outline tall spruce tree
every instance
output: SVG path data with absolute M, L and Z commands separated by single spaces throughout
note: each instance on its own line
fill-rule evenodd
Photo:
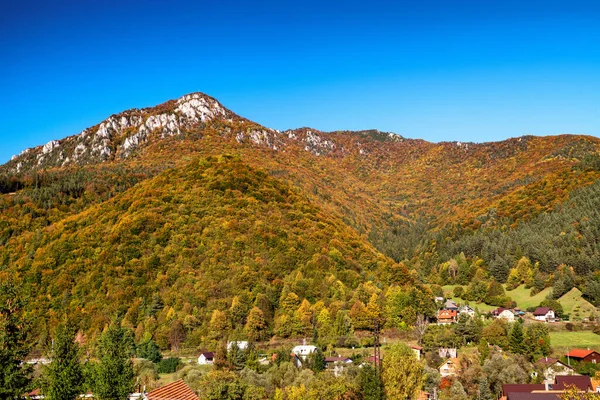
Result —
M 511 352 L 517 354 L 525 354 L 526 348 L 524 342 L 524 338 L 522 324 L 518 321 L 513 324 L 510 334 L 509 341 L 509 347 Z
M 326 366 L 326 360 L 324 355 L 321 349 L 317 348 L 315 352 L 314 352 L 312 356 L 313 360 L 313 364 L 312 368 L 315 373 L 317 373 L 325 370 Z
M 72 325 L 65 323 L 57 326 L 54 342 L 54 346 L 51 357 L 52 361 L 48 368 L 45 376 L 46 380 L 43 390 L 44 395 L 50 400 L 75 400 L 81 393 L 84 382 L 82 366 L 80 361 L 79 346 L 75 340 L 76 331 Z
M 30 388 L 31 378 L 31 367 L 23 362 L 28 354 L 30 349 L 28 324 L 23 315 L 24 302 L 20 292 L 13 283 L 0 283 L 0 400 L 21 399 L 22 395 Z
M 381 379 L 374 366 L 366 362 L 362 367 L 359 372 L 359 383 L 362 394 L 364 400 L 383 400 L 383 387 Z
M 93 392 L 96 397 L 101 400 L 122 400 L 127 398 L 134 390 L 134 375 L 132 359 L 133 353 L 133 340 L 129 331 L 125 328 L 113 323 L 104 331 L 99 340 L 97 348 L 97 356 L 100 362 L 94 367 L 93 380 Z

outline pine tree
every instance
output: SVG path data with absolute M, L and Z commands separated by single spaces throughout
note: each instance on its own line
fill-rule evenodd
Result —
M 362 394 L 364 400 L 383 400 L 383 388 L 382 383 L 380 377 L 377 373 L 376 369 L 370 364 L 364 364 L 359 372 L 359 382 Z
M 19 399 L 29 388 L 31 380 L 31 367 L 27 364 L 22 362 L 29 352 L 30 347 L 28 335 L 29 331 L 27 322 L 23 316 L 24 303 L 15 285 L 11 283 L 0 283 L 0 399 Z
M 57 327 L 55 336 L 53 353 L 52 351 L 52 361 L 48 368 L 46 375 L 46 383 L 43 392 L 48 399 L 53 400 L 74 400 L 80 395 L 82 390 L 84 381 L 83 374 L 83 369 L 80 361 L 79 346 L 75 340 L 76 332 L 72 325 L 65 323 Z
M 312 368 L 315 373 L 317 373 L 325 370 L 326 366 L 325 356 L 320 348 L 317 348 L 315 352 L 313 354 L 313 368 Z
M 132 361 L 133 349 L 133 340 L 128 330 L 113 323 L 104 331 L 99 340 L 97 348 L 97 356 L 100 362 L 94 367 L 93 378 L 94 376 L 93 388 L 93 392 L 96 397 L 101 400 L 121 400 L 126 398 L 133 392 L 134 386 L 134 374 Z
M 515 322 L 512 327 L 510 334 L 509 341 L 509 347 L 511 352 L 517 354 L 524 354 L 526 350 L 524 343 L 524 339 L 523 330 L 522 326 L 520 322 Z
M 484 376 L 480 382 L 479 385 L 479 399 L 482 400 L 494 400 L 495 398 L 489 386 L 489 383 L 486 377 Z
M 162 358 L 159 347 L 154 340 L 150 339 L 149 340 L 137 346 L 137 357 L 144 358 L 153 362 L 154 363 L 158 363 Z

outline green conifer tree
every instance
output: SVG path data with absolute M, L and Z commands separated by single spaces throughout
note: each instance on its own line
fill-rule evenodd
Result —
M 326 366 L 325 356 L 320 348 L 317 348 L 315 352 L 313 354 L 313 364 L 312 368 L 315 373 L 317 373 L 325 370 Z
M 31 367 L 27 364 L 22 362 L 30 351 L 30 345 L 28 335 L 29 331 L 27 322 L 23 316 L 24 303 L 18 290 L 13 283 L 0 283 L 0 400 L 19 399 L 29 388 L 31 381 Z
M 511 352 L 517 354 L 525 354 L 526 350 L 524 342 L 524 338 L 522 324 L 519 322 L 515 322 L 512 327 L 510 334 L 509 341 L 509 347 Z
M 128 330 L 113 323 L 104 331 L 99 340 L 97 347 L 97 356 L 100 362 L 94 367 L 93 376 L 94 381 L 92 384 L 94 396 L 101 400 L 122 400 L 127 398 L 134 390 L 134 374 L 132 361 L 133 351 L 133 340 Z
M 76 332 L 73 326 L 67 323 L 57 326 L 54 342 L 54 346 L 51 357 L 52 361 L 48 368 L 45 376 L 46 380 L 42 391 L 49 400 L 74 400 L 81 394 L 84 382 L 83 371 L 80 359 L 79 346 L 75 339 Z

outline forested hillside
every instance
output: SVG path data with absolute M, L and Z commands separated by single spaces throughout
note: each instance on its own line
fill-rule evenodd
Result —
M 377 131 L 325 132 L 307 128 L 279 132 L 240 117 L 206 95 L 192 94 L 156 107 L 119 113 L 75 136 L 25 151 L 0 168 L 0 275 L 23 284 L 31 299 L 28 312 L 35 317 L 40 345 L 65 310 L 77 318 L 85 334 L 95 336 L 111 318 L 120 317 L 136 331 L 136 340 L 152 336 L 165 348 L 179 342 L 199 343 L 220 331 L 239 337 L 247 335 L 249 314 L 260 318 L 260 337 L 308 335 L 315 315 L 327 309 L 323 317 L 335 321 L 340 331 L 365 325 L 355 318 L 369 305 L 388 309 L 390 327 L 414 323 L 417 314 L 433 315 L 432 291 L 424 286 L 409 288 L 408 283 L 469 285 L 470 298 L 484 301 L 490 279 L 513 286 L 524 283 L 535 292 L 551 286 L 556 299 L 576 285 L 593 304 L 600 304 L 598 185 L 600 174 L 600 139 L 584 136 L 522 137 L 495 143 L 431 143 Z

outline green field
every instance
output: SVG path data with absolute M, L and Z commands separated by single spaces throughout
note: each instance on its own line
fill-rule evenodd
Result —
M 562 331 L 560 332 L 550 332 L 551 344 L 555 350 L 560 349 L 561 352 L 566 349 L 581 348 L 585 349 L 589 347 L 591 349 L 600 350 L 600 335 L 595 334 L 590 331 L 582 331 L 574 332 Z
M 506 290 L 506 294 L 509 296 L 516 302 L 518 307 L 524 310 L 530 307 L 535 307 L 539 305 L 547 296 L 551 292 L 551 288 L 545 288 L 544 290 L 533 296 L 530 296 L 531 289 L 525 288 L 525 285 L 522 285 L 511 291 Z M 506 288 L 506 284 L 502 286 Z
M 586 300 L 582 298 L 582 294 L 580 290 L 576 288 L 572 289 L 558 300 L 561 304 L 563 306 L 564 312 L 570 315 L 570 320 L 580 320 L 586 317 L 588 317 L 596 313 L 596 308 L 590 303 Z

